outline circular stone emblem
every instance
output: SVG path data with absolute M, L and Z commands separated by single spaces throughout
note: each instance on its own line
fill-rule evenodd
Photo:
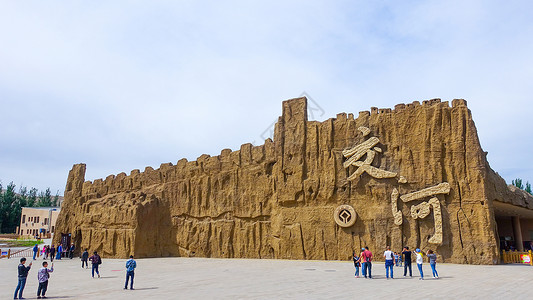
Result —
M 339 226 L 344 227 L 349 227 L 353 225 L 356 221 L 357 217 L 356 213 L 352 206 L 348 205 L 341 205 L 335 209 L 334 216 L 335 221 Z

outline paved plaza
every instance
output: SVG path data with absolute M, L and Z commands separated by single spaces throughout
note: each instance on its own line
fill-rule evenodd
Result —
M 353 262 L 238 259 L 171 258 L 139 259 L 135 279 L 135 290 L 123 290 L 125 275 L 124 266 L 126 259 L 103 259 L 100 279 L 91 279 L 91 269 L 82 269 L 79 259 L 55 261 L 47 295 L 51 299 L 255 299 L 357 299 L 361 297 L 368 299 L 465 299 L 469 298 L 500 299 L 527 298 L 531 291 L 533 275 L 533 267 L 518 265 L 502 265 L 494 266 L 439 264 L 438 269 L 441 279 L 436 280 L 431 277 L 431 271 L 428 264 L 424 265 L 426 280 L 420 281 L 416 264 L 413 267 L 413 278 L 403 278 L 403 268 L 395 267 L 395 280 L 386 280 L 384 263 L 374 263 L 373 270 L 374 279 L 354 278 Z M 12 299 L 17 282 L 17 271 L 18 259 L 0 259 L 0 299 Z M 30 272 L 24 294 L 25 299 L 36 299 L 37 281 L 37 271 L 43 260 L 36 260 Z

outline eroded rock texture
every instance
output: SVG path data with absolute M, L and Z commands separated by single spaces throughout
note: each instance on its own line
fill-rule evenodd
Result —
M 332 260 L 349 258 L 353 251 L 367 245 L 379 253 L 388 245 L 398 252 L 404 244 L 416 248 L 437 250 L 444 262 L 496 264 L 498 257 L 498 248 L 491 202 L 499 196 L 506 198 L 509 191 L 501 178 L 490 169 L 480 145 L 473 120 L 464 100 L 454 100 L 451 107 L 438 99 L 397 105 L 394 110 L 372 108 L 371 112 L 360 112 L 358 118 L 343 113 L 323 122 L 307 121 L 307 103 L 304 97 L 283 102 L 283 112 L 275 128 L 274 142 L 268 138 L 262 146 L 242 145 L 238 151 L 223 150 L 219 156 L 202 155 L 195 161 L 180 160 L 177 164 L 162 164 L 157 171 L 148 166 L 143 173 L 136 170 L 92 182 L 84 182 L 85 164 L 75 165 L 69 174 L 63 206 L 57 224 L 56 232 L 71 233 L 78 249 L 88 248 L 100 251 L 106 257 L 126 257 L 132 253 L 137 257 L 180 256 L 304 259 Z M 341 205 L 351 205 L 356 213 L 356 221 L 352 226 L 342 227 L 336 224 L 333 213 Z

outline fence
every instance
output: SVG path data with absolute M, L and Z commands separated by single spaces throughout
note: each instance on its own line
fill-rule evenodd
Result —
M 8 251 L 2 251 L 0 248 L 0 259 L 3 258 L 10 258 L 23 257 L 32 258 L 33 256 L 33 247 L 29 247 L 31 248 L 28 248 L 17 251 L 12 252 L 11 249 L 6 250 Z
M 505 263 L 513 263 L 528 264 L 532 266 L 533 266 L 533 255 L 531 249 L 527 252 L 507 251 L 503 251 L 502 256 L 504 264 Z

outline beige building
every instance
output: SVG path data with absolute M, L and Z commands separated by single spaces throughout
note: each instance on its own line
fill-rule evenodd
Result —
M 20 225 L 17 232 L 20 236 L 29 237 L 34 237 L 47 238 L 51 236 L 54 232 L 55 228 L 55 224 L 60 211 L 60 207 L 23 207 L 22 209 Z

